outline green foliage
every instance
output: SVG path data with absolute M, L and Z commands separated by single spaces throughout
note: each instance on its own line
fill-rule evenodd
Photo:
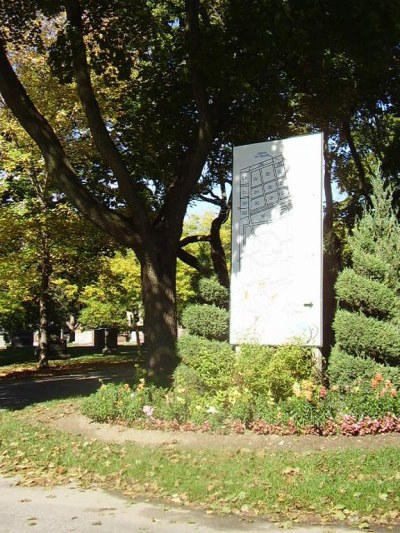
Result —
M 203 304 L 193 304 L 187 306 L 182 313 L 182 321 L 183 327 L 188 329 L 191 334 L 207 337 L 208 339 L 222 340 L 226 339 L 228 335 L 229 319 L 229 314 L 227 310 L 218 307 L 214 305 Z
M 117 307 L 111 302 L 104 302 L 91 298 L 93 299 L 87 300 L 86 305 L 79 314 L 79 322 L 81 326 L 88 329 L 107 328 L 118 328 L 123 330 L 127 328 L 127 323 L 126 312 L 123 308 Z
M 397 392 L 392 392 L 392 384 L 387 381 L 388 386 L 384 385 L 379 387 L 371 387 L 371 383 L 365 383 L 364 386 L 356 386 L 349 390 L 342 398 L 343 399 L 342 412 L 359 420 L 368 417 L 372 419 L 377 419 L 383 417 L 389 413 L 399 417 L 400 413 L 400 401 Z
M 154 414 L 154 405 L 159 405 L 164 399 L 166 391 L 151 385 L 145 386 L 142 379 L 137 386 L 132 388 L 127 384 L 122 385 L 108 384 L 102 384 L 96 393 L 84 399 L 82 406 L 82 412 L 94 420 L 101 422 L 105 422 L 113 420 L 121 420 L 129 422 L 142 418 L 144 419 Z M 146 408 L 151 406 L 151 410 Z
M 395 291 L 380 282 L 356 273 L 354 270 L 346 268 L 342 271 L 338 279 L 335 287 L 339 304 L 350 310 L 358 310 L 369 316 L 377 317 L 382 319 L 397 316 L 399 312 L 399 299 Z
M 231 347 L 228 343 L 211 340 L 192 335 L 185 335 L 178 339 L 177 347 L 179 356 L 183 364 L 194 371 L 197 379 L 197 386 L 201 385 L 204 390 L 210 391 L 214 391 L 227 388 L 232 381 L 231 373 L 235 359 L 235 355 Z M 188 389 L 190 388 L 190 383 L 194 378 L 194 374 L 190 373 L 190 382 L 183 381 L 183 378 L 189 374 L 184 371 L 177 370 L 178 374 L 179 384 Z
M 173 380 L 175 388 L 180 390 L 183 389 L 189 391 L 194 394 L 204 392 L 205 386 L 198 371 L 192 367 L 186 364 L 182 363 L 177 366 L 174 372 Z
M 328 422 L 330 418 L 336 418 L 340 404 L 339 399 L 337 395 L 331 395 L 326 397 L 323 401 L 310 401 L 304 397 L 291 396 L 291 397 L 274 404 L 267 403 L 261 398 L 258 399 L 255 409 L 255 420 L 261 420 L 268 424 L 283 426 L 292 424 L 298 429 L 312 426 L 321 427 Z
M 123 254 L 118 251 L 113 257 L 105 257 L 99 261 L 99 275 L 97 281 L 86 286 L 80 295 L 79 300 L 83 307 L 78 318 L 81 325 L 88 328 L 114 327 L 127 330 L 127 322 L 126 311 L 130 311 L 139 306 L 141 290 L 140 285 L 140 266 L 132 250 Z
M 234 381 L 244 389 L 248 389 L 254 395 L 265 395 L 270 387 L 270 377 L 269 366 L 275 352 L 275 348 L 268 346 L 253 344 L 242 344 L 235 358 L 234 375 Z
M 277 347 L 269 363 L 267 371 L 267 376 L 272 397 L 276 401 L 287 398 L 292 395 L 294 382 L 310 378 L 314 368 L 311 348 L 303 346 L 299 344 L 288 344 Z
M 369 356 L 381 361 L 387 361 L 398 362 L 400 354 L 400 332 L 399 327 L 389 322 L 381 321 L 372 317 L 367 317 L 361 313 L 352 313 L 345 310 L 339 309 L 336 313 L 333 326 L 336 332 L 337 344 L 338 349 L 352 355 L 363 357 Z
M 229 302 L 229 293 L 228 289 L 224 287 L 220 284 L 216 278 L 212 277 L 213 278 L 201 278 L 199 281 L 199 294 L 206 304 L 213 304 L 219 307 L 224 308 L 228 306 Z
M 344 391 L 348 390 L 357 385 L 364 382 L 369 382 L 379 372 L 385 380 L 390 380 L 395 384 L 400 385 L 400 368 L 377 363 L 376 360 L 369 357 L 363 357 L 353 356 L 339 350 L 335 346 L 331 355 L 327 372 L 331 386 L 339 386 L 340 390 Z
M 399 296 L 400 280 L 400 226 L 392 207 L 392 189 L 384 187 L 383 180 L 377 175 L 372 178 L 373 193 L 371 197 L 372 208 L 366 209 L 362 217 L 357 223 L 349 242 L 353 265 L 352 269 L 345 269 L 339 276 L 335 286 L 340 308 L 337 310 L 333 325 L 336 336 L 336 346 L 338 351 L 353 356 L 373 358 L 382 362 L 388 361 L 395 363 L 400 361 L 400 300 Z
M 355 227 L 350 242 L 351 251 L 354 255 L 353 262 L 353 268 L 359 274 L 374 278 L 377 274 L 386 285 L 396 291 L 400 288 L 400 225 L 392 207 L 393 190 L 389 187 L 385 189 L 383 180 L 377 175 L 372 178 L 373 193 L 371 199 L 373 205 L 372 209 L 367 209 Z M 360 272 L 358 268 L 358 264 L 355 258 L 361 258 Z
M 208 403 L 217 405 L 219 412 L 224 411 L 227 418 L 237 417 L 242 420 L 249 420 L 253 414 L 254 406 L 259 398 L 264 398 L 265 402 L 277 402 L 292 395 L 294 383 L 307 379 L 313 384 L 313 366 L 311 349 L 300 345 L 286 345 L 276 348 L 257 345 L 242 345 L 239 353 L 235 354 L 229 344 L 210 340 L 186 334 L 178 340 L 178 352 L 183 362 L 175 372 L 174 389 L 184 390 L 187 398 L 191 396 L 191 390 L 195 394 L 207 394 Z

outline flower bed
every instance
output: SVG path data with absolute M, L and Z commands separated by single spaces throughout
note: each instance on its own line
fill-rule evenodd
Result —
M 291 435 L 310 434 L 326 436 L 334 435 L 358 436 L 394 432 L 400 432 L 400 400 L 396 388 L 390 380 L 385 380 L 379 372 L 368 382 L 362 382 L 345 391 L 334 386 L 329 390 L 308 380 L 294 383 L 292 396 L 276 403 L 269 395 L 254 394 L 238 387 L 203 395 L 183 388 L 165 389 L 145 384 L 143 377 L 133 389 L 128 385 L 102 384 L 98 391 L 83 402 L 83 412 L 96 421 L 116 422 L 136 427 L 151 429 L 227 433 L 245 433 Z

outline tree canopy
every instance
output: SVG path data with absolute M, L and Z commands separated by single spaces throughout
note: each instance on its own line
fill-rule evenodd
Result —
M 40 149 L 48 174 L 77 209 L 121 244 L 133 249 L 140 263 L 149 374 L 157 378 L 172 371 L 177 362 L 174 350 L 176 331 L 176 261 L 180 254 L 183 222 L 188 203 L 220 180 L 217 171 L 230 144 L 255 142 L 306 131 L 323 130 L 330 139 L 336 137 L 338 146 L 346 145 L 341 154 L 342 161 L 349 152 L 354 162 L 358 187 L 348 186 L 356 200 L 369 198 L 369 189 L 364 164 L 351 128 L 366 113 L 366 124 L 374 125 L 370 118 L 379 106 L 395 114 L 398 106 L 399 4 L 390 0 L 381 2 L 317 0 L 258 0 L 251 5 L 237 0 L 191 0 L 166 2 L 114 0 L 66 0 L 58 4 L 45 0 L 19 0 L 11 5 L 2 5 L 0 12 L 0 91 L 9 108 Z M 33 49 L 42 53 L 59 82 L 77 90 L 83 122 L 72 126 L 69 141 L 61 138 L 49 116 L 29 90 L 29 83 L 20 76 L 15 50 Z M 89 140 L 94 151 L 89 160 L 82 160 L 69 145 Z M 332 216 L 331 177 L 336 177 L 335 171 L 326 180 L 327 215 Z M 43 25 L 53 24 L 49 40 L 43 39 Z M 70 118 L 71 110 L 63 101 L 62 108 Z M 102 80 L 108 91 L 96 85 L 96 79 Z M 338 166 L 332 158 L 334 171 Z

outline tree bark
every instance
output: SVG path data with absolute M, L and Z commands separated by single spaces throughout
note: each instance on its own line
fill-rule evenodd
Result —
M 142 264 L 141 274 L 142 288 L 142 297 L 144 309 L 144 332 L 147 374 L 150 379 L 159 384 L 170 384 L 173 372 L 178 363 L 176 352 L 177 324 L 176 295 L 176 254 L 160 245 L 152 253 L 148 254 Z
M 40 259 L 41 282 L 39 300 L 39 321 L 38 344 L 38 364 L 39 368 L 44 368 L 48 367 L 49 351 L 49 337 L 48 333 L 49 321 L 49 289 L 51 270 L 51 261 L 48 236 L 45 228 L 40 230 L 41 236 L 41 261 Z
M 323 278 L 323 341 L 322 354 L 324 358 L 323 365 L 323 374 L 329 359 L 330 353 L 335 341 L 334 332 L 332 326 L 336 308 L 336 301 L 334 287 L 338 273 L 340 269 L 340 245 L 333 229 L 334 216 L 333 201 L 331 179 L 331 158 L 328 146 L 328 134 L 324 131 L 324 159 L 325 163 L 324 180 L 324 186 L 326 206 L 323 226 L 324 228 Z
M 214 270 L 221 285 L 229 289 L 230 285 L 230 279 L 226 259 L 225 251 L 222 244 L 220 231 L 222 226 L 227 220 L 229 216 L 230 210 L 229 206 L 225 203 L 221 207 L 220 211 L 217 217 L 212 221 L 210 234 L 211 256 Z

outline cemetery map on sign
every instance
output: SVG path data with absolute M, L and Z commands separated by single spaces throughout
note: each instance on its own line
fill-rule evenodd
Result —
M 230 340 L 231 344 L 254 343 L 278 345 L 300 337 L 305 344 L 320 346 L 322 341 L 322 306 L 322 167 L 322 134 L 311 134 L 292 138 L 234 147 L 233 156 L 232 223 L 232 267 L 230 309 Z
M 292 237 L 290 229 L 290 212 L 292 208 L 292 202 L 286 176 L 285 163 L 282 155 L 271 156 L 260 162 L 240 169 L 240 196 L 239 263 L 240 265 L 245 255 L 259 267 L 266 267 L 270 274 L 268 286 L 269 291 L 274 290 L 282 283 L 289 283 L 291 279 L 291 273 Z M 250 238 L 258 233 L 267 249 L 261 250 L 257 247 L 254 251 L 251 246 Z

